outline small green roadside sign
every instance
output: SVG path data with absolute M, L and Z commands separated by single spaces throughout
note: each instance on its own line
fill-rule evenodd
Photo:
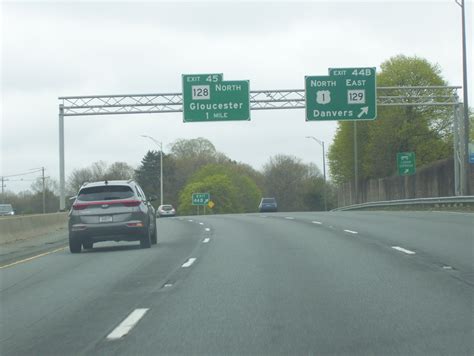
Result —
M 402 153 L 397 153 L 397 160 L 398 174 L 401 176 L 414 175 L 416 172 L 416 165 L 415 152 L 404 152 Z
M 182 75 L 183 111 L 183 122 L 192 122 L 250 120 L 250 92 L 248 80 L 238 81 L 223 81 L 223 74 L 195 74 L 191 75 Z
M 376 68 L 367 68 L 329 68 L 329 76 L 305 76 L 305 83 L 306 113 L 306 121 L 349 120 L 355 121 L 362 120 L 371 120 L 375 119 L 377 115 L 376 94 Z
M 197 206 L 207 206 L 210 200 L 210 193 L 193 193 L 192 196 L 192 205 Z

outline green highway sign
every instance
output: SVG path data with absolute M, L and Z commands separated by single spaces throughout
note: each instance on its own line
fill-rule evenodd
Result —
M 306 121 L 349 120 L 371 120 L 375 119 L 377 115 L 376 96 L 376 68 L 329 68 L 329 76 L 305 76 L 305 83 L 306 113 Z
M 183 122 L 223 121 L 246 120 L 250 120 L 250 92 L 248 80 L 240 81 L 223 81 L 223 74 L 197 74 L 193 75 L 182 75 L 183 105 Z
M 192 196 L 192 205 L 199 206 L 203 206 L 208 205 L 208 204 L 210 200 L 210 193 L 193 193 Z
M 400 176 L 413 175 L 415 174 L 416 170 L 416 166 L 415 153 L 413 152 L 404 152 L 402 153 L 397 153 L 397 161 L 398 173 Z

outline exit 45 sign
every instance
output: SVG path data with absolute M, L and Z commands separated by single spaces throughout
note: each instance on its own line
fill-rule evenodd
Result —
M 223 74 L 194 74 L 192 75 L 183 75 L 183 118 L 185 122 L 220 121 L 243 120 L 250 120 L 250 99 L 249 80 L 237 81 L 223 81 Z
M 305 76 L 306 121 L 346 120 L 371 120 L 375 119 L 377 115 L 376 96 L 376 68 L 331 68 L 329 71 L 329 76 Z

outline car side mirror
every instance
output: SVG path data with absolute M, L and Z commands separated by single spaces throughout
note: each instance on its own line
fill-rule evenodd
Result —
M 151 195 L 148 199 L 148 201 L 153 202 L 151 201 L 156 201 L 158 199 L 157 196 L 153 195 Z

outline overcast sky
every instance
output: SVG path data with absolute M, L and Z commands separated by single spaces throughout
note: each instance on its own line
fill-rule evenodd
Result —
M 250 90 L 275 89 L 304 89 L 304 75 L 326 75 L 329 67 L 379 67 L 382 62 L 398 54 L 421 57 L 440 65 L 445 79 L 452 85 L 462 85 L 461 10 L 454 0 L 433 1 L 386 1 L 228 2 L 70 2 L 1 2 L 1 156 L 0 177 L 44 166 L 47 175 L 59 180 L 58 113 L 58 96 L 181 92 L 181 73 L 224 73 L 224 80 L 250 80 Z M 322 148 L 304 136 L 311 135 L 331 144 L 337 126 L 336 122 L 305 122 L 304 110 L 252 111 L 250 122 L 182 123 L 182 113 L 76 117 L 65 117 L 66 178 L 73 169 L 85 167 L 96 161 L 124 161 L 136 167 L 148 149 L 156 149 L 151 141 L 139 136 L 149 134 L 167 145 L 180 138 L 205 137 L 230 158 L 247 163 L 258 169 L 272 156 L 281 153 L 297 156 L 307 163 L 322 164 Z M 469 102 L 473 104 L 472 65 L 472 1 L 467 1 L 469 84 Z M 10 178 L 5 189 L 17 192 L 28 188 L 32 182 Z M 35 178 L 36 174 L 24 178 Z

